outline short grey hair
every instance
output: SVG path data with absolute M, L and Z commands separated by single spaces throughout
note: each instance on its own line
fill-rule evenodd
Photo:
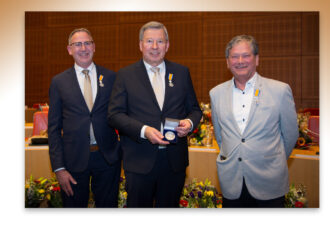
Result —
M 68 43 L 69 45 L 71 44 L 71 40 L 73 35 L 78 32 L 86 32 L 90 37 L 93 42 L 93 39 L 91 33 L 88 29 L 84 28 L 77 28 L 79 29 L 74 29 L 70 34 L 68 39 Z
M 252 51 L 255 56 L 259 54 L 259 46 L 257 42 L 253 36 L 247 35 L 239 35 L 232 38 L 232 40 L 227 44 L 225 52 L 226 59 L 227 58 L 229 57 L 229 53 L 233 46 L 243 41 L 245 41 L 249 43 L 252 49 Z
M 163 29 L 164 33 L 165 33 L 165 37 L 166 41 L 169 41 L 169 36 L 166 28 L 165 25 L 159 22 L 155 21 L 151 21 L 147 23 L 142 26 L 139 33 L 139 40 L 142 41 L 143 39 L 144 32 L 148 29 Z

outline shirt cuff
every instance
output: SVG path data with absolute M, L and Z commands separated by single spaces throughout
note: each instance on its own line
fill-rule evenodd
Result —
M 190 119 L 184 119 L 187 120 L 191 123 L 191 127 L 190 132 L 194 130 L 193 123 Z
M 57 171 L 64 170 L 66 168 L 62 167 L 60 168 L 59 168 L 55 170 L 53 171 L 55 172 L 59 172 Z
M 144 125 L 141 130 L 140 135 L 141 138 L 146 139 L 147 139 L 145 136 L 145 130 L 147 127 L 148 126 Z

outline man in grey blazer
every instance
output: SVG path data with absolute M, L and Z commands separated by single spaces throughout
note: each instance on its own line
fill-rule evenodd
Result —
M 220 150 L 217 160 L 218 175 L 223 196 L 223 207 L 284 207 L 284 195 L 289 191 L 289 185 L 287 161 L 298 137 L 298 131 L 296 111 L 291 89 L 288 84 L 260 76 L 256 71 L 259 61 L 257 41 L 251 36 L 241 35 L 233 38 L 226 47 L 226 58 L 228 67 L 234 75 L 234 78 L 211 89 L 210 94 L 214 131 Z

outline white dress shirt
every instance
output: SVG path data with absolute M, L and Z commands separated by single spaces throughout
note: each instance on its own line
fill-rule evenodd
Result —
M 235 86 L 235 82 L 233 77 L 233 114 L 239 128 L 241 132 L 242 135 L 244 131 L 247 123 L 253 99 L 254 89 L 256 78 L 256 74 L 258 73 L 255 73 L 253 77 L 246 83 L 245 88 L 244 90 L 241 90 Z

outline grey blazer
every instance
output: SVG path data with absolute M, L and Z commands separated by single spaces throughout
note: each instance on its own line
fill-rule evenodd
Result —
M 255 89 L 259 89 L 259 96 L 254 95 L 249 116 L 246 127 L 242 135 L 234 118 L 232 104 L 233 89 L 234 85 L 232 80 L 223 83 L 211 89 L 210 94 L 212 113 L 212 118 L 216 140 L 221 150 L 216 161 L 221 190 L 225 198 L 230 199 L 238 199 L 242 190 L 243 176 L 250 194 L 257 199 L 264 200 L 273 199 L 284 195 L 289 189 L 289 185 L 287 161 L 295 144 L 298 137 L 297 115 L 291 89 L 289 85 L 282 82 L 262 77 L 257 74 Z

